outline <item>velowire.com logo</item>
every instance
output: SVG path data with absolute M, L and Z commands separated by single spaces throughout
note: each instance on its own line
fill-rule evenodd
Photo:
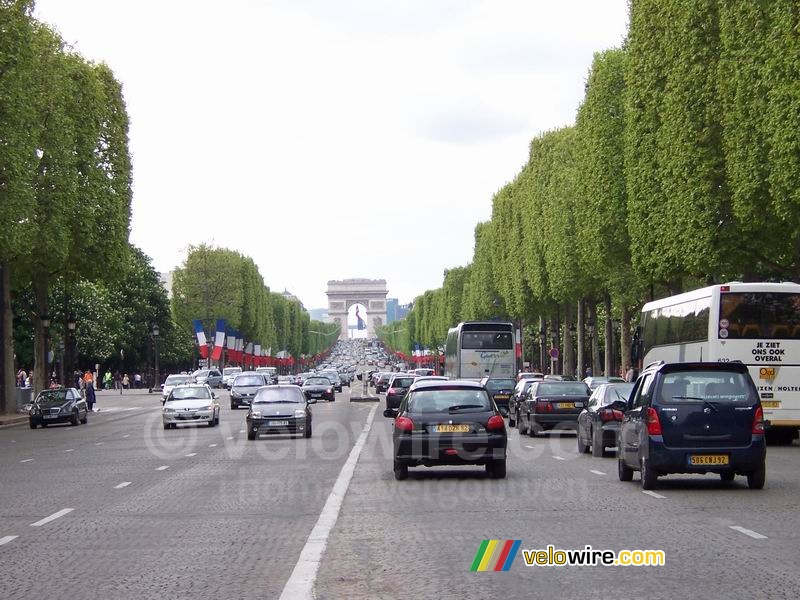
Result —
M 470 571 L 509 571 L 518 552 L 522 540 L 483 540 L 470 567 Z

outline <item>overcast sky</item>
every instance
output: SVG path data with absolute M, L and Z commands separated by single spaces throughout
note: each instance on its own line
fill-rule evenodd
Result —
M 273 291 L 289 288 L 309 308 L 326 306 L 326 281 L 354 277 L 386 278 L 390 294 L 405 303 L 426 290 L 440 286 L 444 269 L 468 263 L 472 258 L 474 225 L 490 217 L 492 194 L 514 177 L 526 159 L 530 140 L 535 134 L 573 122 L 594 52 L 622 44 L 627 22 L 627 0 L 216 0 L 37 0 L 37 16 L 55 27 L 85 58 L 108 63 L 122 82 L 131 122 L 130 137 L 135 172 L 131 241 L 150 255 L 159 271 L 168 271 L 183 263 L 189 245 L 206 242 L 235 249 L 253 258 Z

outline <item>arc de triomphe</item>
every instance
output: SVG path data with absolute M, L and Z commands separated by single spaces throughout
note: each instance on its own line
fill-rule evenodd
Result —
M 375 337 L 375 327 L 386 324 L 387 316 L 386 298 L 388 293 L 385 280 L 381 279 L 376 280 L 360 278 L 336 280 L 328 281 L 328 289 L 326 293 L 329 301 L 328 314 L 331 321 L 340 323 L 340 339 L 348 339 L 348 311 L 354 304 L 360 304 L 366 307 L 366 315 L 360 315 L 367 325 L 367 337 Z

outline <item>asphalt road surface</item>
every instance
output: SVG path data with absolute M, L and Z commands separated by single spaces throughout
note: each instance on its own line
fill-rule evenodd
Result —
M 507 479 L 491 481 L 480 468 L 412 469 L 408 481 L 395 482 L 391 469 L 391 421 L 382 417 L 383 404 L 350 403 L 347 387 L 335 402 L 315 404 L 313 438 L 268 437 L 249 443 L 243 430 L 245 410 L 231 411 L 224 390 L 220 426 L 162 431 L 159 396 L 140 392 L 101 396 L 88 425 L 29 430 L 26 426 L 0 429 L 0 598 L 100 599 L 265 598 L 674 598 L 689 594 L 699 598 L 800 597 L 799 447 L 769 447 L 767 485 L 763 491 L 748 490 L 743 477 L 724 484 L 716 476 L 662 478 L 656 494 L 644 494 L 637 482 L 619 483 L 613 454 L 600 460 L 576 453 L 573 434 L 534 439 L 511 432 Z M 558 549 L 661 549 L 667 560 L 663 567 L 527 567 L 521 549 L 546 549 L 550 543 Z M 521 540 L 520 551 L 508 572 L 469 572 L 483 539 Z

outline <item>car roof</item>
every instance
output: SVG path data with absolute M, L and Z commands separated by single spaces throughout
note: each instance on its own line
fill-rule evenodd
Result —
M 414 384 L 415 390 L 418 391 L 422 389 L 471 389 L 484 390 L 484 387 L 479 382 L 471 380 L 455 379 L 457 380 L 448 380 L 444 381 L 436 380 L 419 381 Z
M 673 363 L 666 363 L 662 361 L 657 361 L 648 365 L 643 369 L 642 374 L 646 373 L 657 372 L 665 373 L 692 370 L 712 370 L 724 372 L 748 373 L 748 367 L 741 362 L 735 361 L 722 363 L 716 362 L 695 362 Z

